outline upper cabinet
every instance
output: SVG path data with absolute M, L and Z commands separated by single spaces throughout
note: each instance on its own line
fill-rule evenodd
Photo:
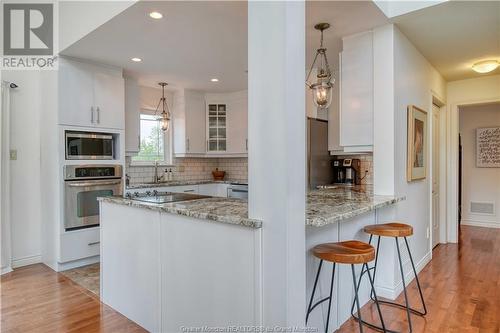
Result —
M 140 100 L 140 88 L 137 81 L 133 79 L 127 78 L 125 80 L 125 150 L 126 156 L 132 156 L 138 154 L 140 150 L 140 107 L 141 109 Z
M 200 92 L 187 90 L 182 90 L 174 93 L 174 106 L 172 112 L 173 119 L 174 143 L 174 153 L 176 157 L 201 156 L 206 155 L 206 138 L 205 133 L 206 129 L 205 112 L 205 101 L 204 94 Z
M 112 68 L 61 58 L 59 65 L 59 123 L 63 125 L 87 127 L 94 127 L 116 129 L 125 129 L 124 104 L 124 81 L 122 75 L 122 71 Z
M 242 157 L 247 155 L 248 144 L 247 135 L 248 120 L 247 101 L 247 91 L 242 92 L 218 94 L 206 94 L 185 90 L 175 94 L 173 115 L 174 123 L 174 152 L 176 157 Z
M 373 36 L 371 31 L 343 38 L 343 49 L 340 55 L 340 88 L 339 143 L 344 152 L 354 153 L 355 152 L 369 152 L 373 151 L 373 48 Z
M 248 102 L 247 91 L 221 94 L 206 94 L 207 114 L 207 150 L 209 154 L 215 154 L 225 156 L 246 156 L 248 149 Z

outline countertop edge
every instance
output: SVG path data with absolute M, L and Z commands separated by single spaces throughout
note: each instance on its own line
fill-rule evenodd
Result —
M 98 201 L 139 208 L 147 209 L 165 213 L 174 214 L 204 220 L 208 222 L 214 222 L 227 224 L 238 225 L 254 229 L 258 229 L 262 228 L 262 221 L 248 218 L 235 217 L 229 216 L 224 216 L 207 213 L 196 212 L 191 210 L 179 207 L 143 203 L 125 198 L 109 197 L 99 197 Z
M 336 214 L 335 216 L 328 218 L 318 218 L 306 219 L 306 226 L 317 227 L 322 227 L 331 224 L 344 221 L 369 212 L 382 208 L 390 206 L 402 201 L 406 200 L 406 196 L 387 198 L 387 200 L 371 205 L 366 206 L 358 209 L 343 213 Z

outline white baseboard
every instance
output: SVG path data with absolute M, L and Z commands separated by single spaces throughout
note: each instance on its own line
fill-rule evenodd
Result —
M 55 270 L 59 272 L 59 271 L 63 271 L 75 268 L 92 264 L 97 263 L 100 261 L 100 256 L 98 255 L 96 256 L 95 256 L 69 262 L 63 263 L 58 263 L 56 268 Z
M 500 228 L 500 223 L 496 221 L 482 221 L 478 220 L 462 219 L 461 221 L 461 225 L 474 226 L 478 227 L 495 228 Z
M 391 288 L 387 287 L 376 286 L 377 296 L 389 299 L 394 301 L 403 291 L 403 285 L 401 280 L 399 283 Z M 417 274 L 421 272 L 424 267 L 431 261 L 432 257 L 432 251 L 430 251 L 417 263 L 416 263 L 415 267 Z M 414 279 L 415 277 L 412 270 L 411 270 L 405 274 L 405 281 L 406 285 L 410 284 Z M 396 276 L 400 276 L 398 269 Z
M 36 255 L 32 256 L 29 256 L 12 260 L 12 267 L 13 269 L 29 265 L 34 264 L 41 263 L 42 261 L 41 255 Z
M 12 272 L 13 270 L 11 266 L 8 266 L 3 268 L 2 267 L 0 275 L 6 274 Z

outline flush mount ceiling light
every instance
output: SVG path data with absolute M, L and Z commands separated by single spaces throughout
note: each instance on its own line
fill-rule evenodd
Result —
M 150 11 L 149 15 L 151 18 L 156 19 L 160 19 L 164 16 L 159 12 L 155 11 L 151 12 Z
M 332 90 L 335 80 L 329 66 L 326 54 L 326 48 L 323 47 L 323 31 L 330 27 L 330 23 L 320 23 L 315 25 L 315 29 L 321 31 L 320 46 L 317 50 L 315 57 L 306 79 L 306 85 L 311 89 L 314 103 L 318 108 L 323 109 L 328 108 L 332 100 Z M 311 82 L 309 79 L 314 69 L 316 70 L 316 76 L 315 80 Z
M 162 87 L 162 95 L 155 111 L 155 115 L 160 123 L 161 129 L 166 132 L 169 128 L 171 115 L 166 100 L 164 92 L 165 88 L 168 84 L 164 82 L 159 82 L 161 83 L 157 83 Z M 161 104 L 161 113 L 159 113 L 160 107 Z
M 130 59 L 134 62 L 140 62 L 143 60 L 141 58 L 135 57 Z
M 486 60 L 484 61 L 478 62 L 474 64 L 473 64 L 472 68 L 475 72 L 485 74 L 483 73 L 488 73 L 494 70 L 500 66 L 499 62 L 495 60 Z
M 209 81 L 214 82 L 219 82 L 219 79 L 215 78 L 213 78 Z

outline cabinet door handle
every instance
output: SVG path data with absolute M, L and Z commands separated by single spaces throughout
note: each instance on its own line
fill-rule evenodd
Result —
M 248 139 L 246 139 L 246 149 L 248 152 Z
M 187 146 L 186 150 L 189 151 L 190 149 L 190 141 L 188 137 L 186 144 Z
M 138 149 L 140 152 L 141 142 L 140 135 L 138 135 Z
M 194 190 L 190 189 L 192 190 L 186 190 L 182 191 L 186 193 L 187 192 L 194 192 Z
M 88 246 L 91 246 L 100 244 L 100 241 L 95 241 L 97 242 L 92 242 L 88 243 Z
M 93 125 L 94 121 L 94 107 L 92 106 L 90 110 L 91 110 L 91 122 Z
M 206 150 L 209 151 L 209 142 L 210 141 L 206 140 Z
M 96 118 L 97 124 L 100 124 L 100 108 L 98 107 L 96 108 L 97 116 L 97 120 Z

